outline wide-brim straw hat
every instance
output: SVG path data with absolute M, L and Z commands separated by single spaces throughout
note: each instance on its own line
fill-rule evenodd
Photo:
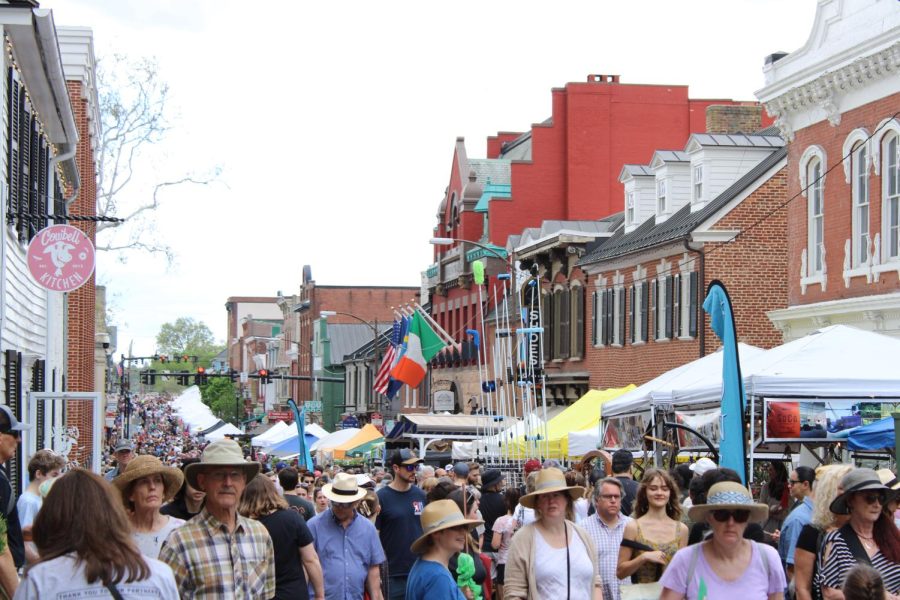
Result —
M 185 477 L 189 485 L 198 490 L 203 491 L 197 480 L 197 474 L 209 468 L 216 467 L 234 467 L 243 470 L 247 482 L 253 479 L 260 471 L 260 464 L 256 462 L 249 462 L 245 460 L 239 444 L 234 440 L 227 438 L 210 443 L 204 450 L 199 462 L 188 465 L 185 470 Z
M 767 518 L 769 510 L 766 504 L 758 503 L 754 501 L 748 489 L 739 483 L 733 482 L 720 482 L 711 486 L 707 494 L 707 503 L 693 506 L 688 511 L 689 518 L 695 522 L 704 522 L 708 513 L 717 510 L 750 510 L 750 521 L 761 522 Z
M 567 486 L 562 470 L 550 467 L 540 470 L 536 476 L 535 487 L 535 491 L 521 497 L 519 503 L 527 508 L 533 508 L 538 496 L 555 492 L 566 492 L 574 501 L 580 498 L 584 497 L 585 488 L 581 486 Z
M 421 516 L 421 522 L 423 533 L 411 546 L 411 550 L 417 554 L 422 554 L 427 548 L 427 541 L 428 537 L 439 531 L 464 525 L 472 527 L 482 524 L 482 520 L 465 518 L 456 502 L 446 499 L 431 502 L 426 505 Z
M 879 490 L 889 492 L 890 488 L 883 483 L 879 476 L 873 469 L 867 468 L 856 468 L 845 475 L 841 480 L 841 487 L 843 492 L 832 501 L 829 508 L 832 513 L 840 515 L 845 514 L 849 514 L 849 508 L 847 502 L 851 494 L 858 492 L 870 490 Z
M 114 485 L 124 494 L 130 484 L 139 479 L 148 476 L 158 474 L 162 477 L 164 487 L 163 498 L 164 502 L 172 498 L 182 486 L 184 479 L 183 473 L 178 469 L 164 465 L 157 457 L 150 455 L 140 455 L 130 461 L 123 472 L 113 480 Z
M 338 473 L 335 478 L 334 482 L 324 485 L 322 489 L 323 495 L 333 502 L 342 503 L 352 503 L 365 497 L 368 492 L 364 489 L 360 489 L 355 475 L 344 473 Z
M 900 479 L 895 475 L 893 471 L 887 468 L 883 468 L 876 471 L 880 481 L 893 492 L 900 491 Z

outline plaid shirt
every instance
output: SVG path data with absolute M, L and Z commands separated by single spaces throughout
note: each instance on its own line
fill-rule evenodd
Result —
M 579 523 L 592 539 L 597 550 L 599 572 L 603 586 L 603 596 L 605 600 L 620 600 L 620 585 L 626 585 L 632 583 L 628 577 L 620 580 L 616 578 L 616 570 L 621 542 L 623 538 L 625 526 L 631 519 L 620 513 L 618 523 L 615 528 L 608 527 L 596 513 Z
M 204 509 L 201 513 L 184 525 L 172 532 L 161 549 L 159 559 L 171 566 L 182 599 L 204 599 L 267 600 L 274 596 L 276 585 L 273 543 L 266 529 L 262 524 L 238 515 L 235 531 L 230 534 L 226 526 Z

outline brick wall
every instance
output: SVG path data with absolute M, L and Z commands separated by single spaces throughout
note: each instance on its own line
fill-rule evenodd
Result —
M 96 317 L 96 273 L 86 284 L 67 295 L 68 328 L 67 367 L 67 390 L 75 392 L 95 391 L 94 364 Z M 83 93 L 81 81 L 70 81 L 66 83 L 79 134 L 79 139 L 76 156 L 81 186 L 75 201 L 69 208 L 69 214 L 95 216 L 97 195 L 95 158 L 92 150 L 89 123 L 89 94 Z M 93 416 L 88 402 L 72 402 L 67 412 L 67 425 L 77 427 L 80 435 L 78 443 L 69 458 L 86 465 L 91 451 L 93 435 Z M 92 241 L 96 242 L 96 225 L 91 222 L 74 221 L 69 224 L 82 230 Z
M 851 236 L 852 195 L 851 184 L 847 183 L 841 162 L 844 142 L 854 129 L 862 127 L 871 135 L 881 122 L 895 113 L 900 105 L 900 92 L 842 114 L 840 124 L 834 127 L 826 120 L 795 132 L 795 137 L 788 150 L 788 195 L 793 198 L 788 210 L 788 221 L 790 261 L 788 267 L 789 301 L 791 306 L 895 292 L 900 288 L 897 270 L 882 273 L 869 284 L 864 276 L 852 278 L 848 288 L 843 280 L 844 244 Z M 821 146 L 825 153 L 828 168 L 838 165 L 826 175 L 824 182 L 824 236 L 827 273 L 827 284 L 824 292 L 817 283 L 808 287 L 805 294 L 800 291 L 801 252 L 807 247 L 807 226 L 808 202 L 806 197 L 799 195 L 801 190 L 799 177 L 800 159 L 807 148 L 813 144 Z M 877 176 L 872 168 L 869 173 L 870 231 L 872 237 L 882 229 L 881 205 L 883 170 Z
M 781 169 L 716 224 L 715 230 L 746 230 L 732 243 L 705 243 L 702 250 L 706 253 L 704 280 L 699 282 L 698 303 L 698 323 L 702 323 L 705 331 L 705 353 L 712 353 L 722 345 L 708 325 L 708 319 L 701 306 L 709 282 L 717 278 L 725 285 L 731 298 L 739 342 L 770 349 L 782 343 L 782 336 L 766 317 L 766 312 L 787 306 L 787 286 L 785 280 L 787 265 L 787 231 L 786 210 L 776 210 L 784 201 L 787 188 L 787 169 Z M 632 383 L 639 385 L 663 373 L 700 357 L 700 339 L 649 340 L 645 343 L 634 345 L 627 341 L 622 347 L 594 347 L 590 338 L 594 307 L 589 300 L 586 304 L 586 349 L 591 388 L 600 389 L 623 386 Z M 648 279 L 657 277 L 659 258 L 642 263 Z M 665 260 L 675 274 L 684 251 L 669 255 Z M 615 271 L 606 271 L 589 277 L 588 290 L 593 292 L 597 278 L 604 275 L 610 282 Z M 634 266 L 620 269 L 626 289 L 632 285 Z M 656 323 L 651 314 L 649 328 L 655 327 Z M 630 340 L 630 331 L 626 322 L 626 340 Z M 690 253 L 692 257 L 699 262 L 699 253 Z M 758 221 L 762 222 L 749 230 L 745 229 Z
M 750 104 L 746 105 L 713 105 L 706 108 L 706 132 L 711 133 L 723 134 L 732 133 L 751 133 L 757 131 L 761 128 L 762 108 L 759 104 Z

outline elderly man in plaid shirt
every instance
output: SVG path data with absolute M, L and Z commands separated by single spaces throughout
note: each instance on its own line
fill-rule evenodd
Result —
M 629 579 L 617 580 L 616 573 L 620 545 L 622 541 L 626 523 L 632 519 L 620 513 L 624 494 L 623 482 L 613 476 L 598 480 L 593 490 L 592 497 L 596 512 L 579 523 L 588 532 L 597 550 L 599 572 L 603 585 L 603 596 L 605 600 L 620 600 L 620 585 L 631 584 Z
M 200 463 L 189 464 L 184 475 L 191 486 L 207 493 L 204 509 L 186 524 L 172 532 L 163 546 L 159 558 L 172 568 L 182 599 L 207 599 L 268 600 L 274 596 L 276 584 L 273 543 L 263 524 L 238 515 L 238 504 L 246 483 L 259 473 L 259 463 L 245 461 L 240 446 L 233 440 L 226 439 L 209 444 L 204 451 Z

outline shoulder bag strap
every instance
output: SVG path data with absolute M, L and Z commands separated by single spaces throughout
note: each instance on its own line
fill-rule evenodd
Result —
M 841 535 L 857 562 L 869 565 L 871 566 L 871 561 L 868 554 L 862 546 L 856 533 L 848 522 L 840 530 Z
M 704 542 L 700 542 L 695 545 L 695 548 L 692 554 L 686 579 L 684 593 L 687 598 L 689 585 L 693 578 L 699 558 L 699 556 L 702 550 L 701 547 Z
M 121 594 L 117 589 L 114 583 L 111 582 L 105 586 L 109 591 L 114 599 L 115 600 L 125 600 Z
M 570 554 L 568 538 L 568 524 L 564 522 L 565 534 L 566 551 L 567 559 L 567 600 L 570 600 Z
M 769 561 L 765 554 L 761 544 L 755 541 L 752 541 L 755 547 L 756 551 L 759 555 L 763 563 L 767 581 L 768 581 L 770 574 L 770 566 Z

